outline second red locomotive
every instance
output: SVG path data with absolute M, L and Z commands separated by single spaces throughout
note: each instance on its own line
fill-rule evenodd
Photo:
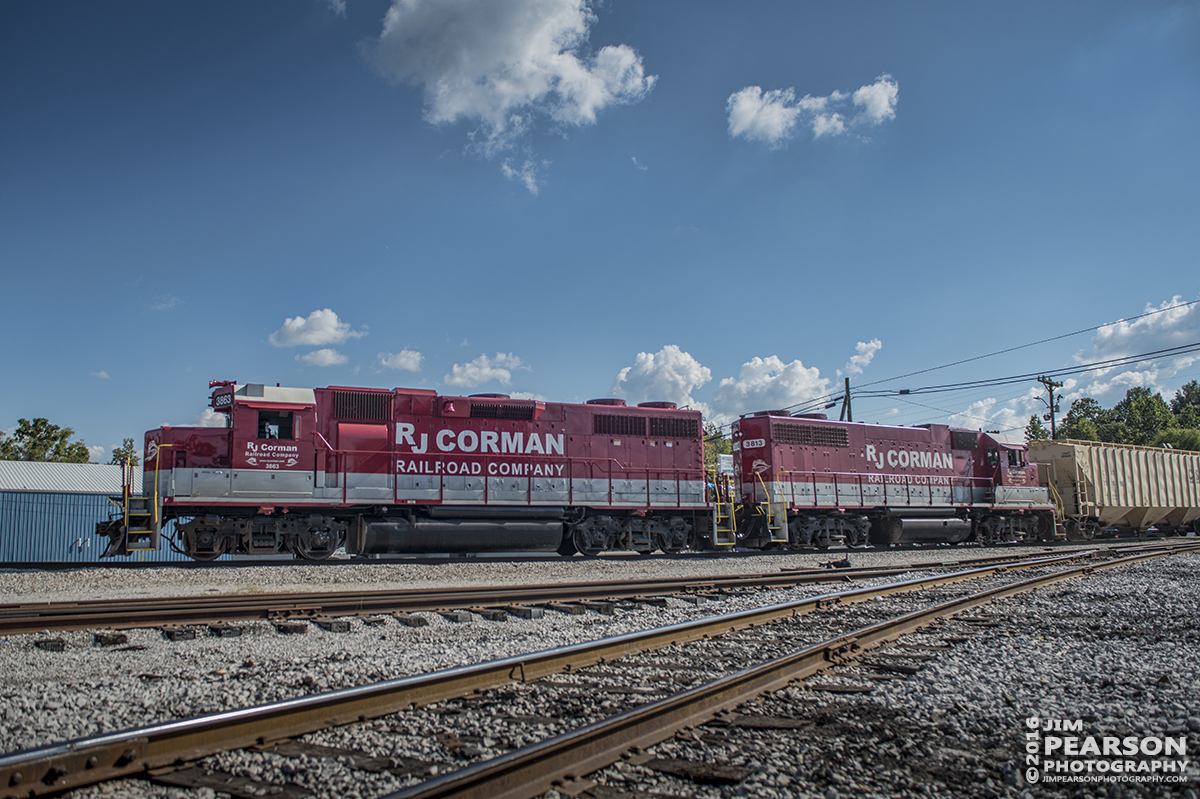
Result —
M 822 415 L 795 418 L 782 411 L 768 411 L 741 418 L 732 425 L 735 472 L 743 509 L 738 538 L 750 545 L 828 546 L 930 541 L 956 543 L 971 540 L 987 544 L 1054 535 L 1054 510 L 1046 488 L 1038 485 L 1037 467 L 1027 462 L 1025 445 L 1008 445 L 985 433 L 936 425 L 906 427 L 828 421 Z

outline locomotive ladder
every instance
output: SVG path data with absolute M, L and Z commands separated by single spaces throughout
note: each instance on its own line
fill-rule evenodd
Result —
M 122 495 L 120 504 L 109 498 L 122 509 L 123 540 L 123 551 L 116 554 L 128 554 L 135 551 L 156 551 L 160 544 L 160 525 L 157 516 L 157 467 L 155 477 L 155 497 L 153 503 L 149 497 L 133 495 L 133 484 L 134 466 L 129 460 L 122 464 Z
M 713 546 L 718 547 L 732 547 L 736 545 L 736 517 L 735 504 L 731 497 L 733 493 L 728 484 L 727 476 L 714 471 L 711 477 L 710 483 L 713 493 L 712 501 L 713 507 Z
M 783 500 L 783 492 L 777 476 L 773 490 L 766 485 L 762 478 L 761 473 L 756 473 L 756 477 L 766 499 L 759 503 L 761 514 L 765 516 L 771 543 L 788 543 L 787 518 L 786 506 Z

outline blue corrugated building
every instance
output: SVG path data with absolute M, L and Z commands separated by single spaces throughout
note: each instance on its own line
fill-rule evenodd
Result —
M 59 562 L 97 562 L 108 541 L 95 535 L 95 523 L 107 520 L 116 507 L 107 497 L 120 495 L 122 486 L 121 467 L 113 465 L 11 461 L 0 460 L 0 563 Z M 188 559 L 166 547 L 155 553 L 140 553 L 137 559 L 153 561 L 179 561 Z M 134 493 L 141 493 L 141 469 L 134 469 Z M 134 559 L 118 558 L 114 562 Z

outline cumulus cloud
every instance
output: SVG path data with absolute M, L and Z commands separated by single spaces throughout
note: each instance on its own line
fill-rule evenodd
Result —
M 324 367 L 346 364 L 348 357 L 331 348 L 324 348 L 305 354 L 296 356 L 296 360 L 312 366 Z
M 98 445 L 93 446 L 89 445 L 87 449 L 89 453 L 89 462 L 102 463 L 107 450 L 105 447 Z
M 852 357 L 843 368 L 837 372 L 838 376 L 854 376 L 862 373 L 872 360 L 877 352 L 882 348 L 882 342 L 878 339 L 873 339 L 868 342 L 857 342 L 856 347 L 856 355 Z
M 540 401 L 546 401 L 546 397 L 536 393 L 515 391 L 510 393 L 510 397 L 514 399 Z
M 511 384 L 512 371 L 518 369 L 531 369 L 523 360 L 510 353 L 497 353 L 493 359 L 483 355 L 466 364 L 453 364 L 451 373 L 445 375 L 443 379 L 446 384 L 465 388 L 472 388 L 493 380 L 505 385 Z
M 383 30 L 370 51 L 379 69 L 390 79 L 420 87 L 424 94 L 426 120 L 435 124 L 467 121 L 479 124 L 471 140 L 488 157 L 510 149 L 543 118 L 558 128 L 596 123 L 597 114 L 608 106 L 638 102 L 651 90 L 657 78 L 646 75 L 641 57 L 627 45 L 605 46 L 593 53 L 586 48 L 590 29 L 597 19 L 587 0 L 394 0 L 384 17 Z M 523 172 L 509 165 L 517 176 Z
M 1188 303 L 1178 295 L 1157 305 L 1148 302 L 1142 314 L 1130 320 L 1121 320 L 1098 329 L 1092 337 L 1090 349 L 1076 352 L 1075 359 L 1078 364 L 1090 364 L 1193 344 L 1200 341 L 1200 303 Z M 1126 366 L 1102 368 L 1083 376 L 1075 390 L 1069 395 L 1064 392 L 1064 397 L 1073 399 L 1084 395 L 1099 398 L 1111 393 L 1122 395 L 1133 386 L 1146 386 L 1167 396 L 1177 387 L 1175 377 L 1191 367 L 1199 360 L 1194 353 L 1149 360 Z
M 228 415 L 214 410 L 210 407 L 206 407 L 195 419 L 195 425 L 202 427 L 222 428 L 227 426 Z
M 830 380 L 820 377 L 819 369 L 805 367 L 799 359 L 785 364 L 777 355 L 765 358 L 755 357 L 743 364 L 737 378 L 726 378 L 720 381 L 713 395 L 713 420 L 719 424 L 728 423 L 740 415 L 757 411 L 788 408 L 829 394 Z
M 420 352 L 404 349 L 397 353 L 379 353 L 378 357 L 380 366 L 384 368 L 415 372 L 420 371 L 424 357 Z
M 1178 295 L 1159 304 L 1147 303 L 1143 312 L 1135 317 L 1102 327 L 1093 334 L 1089 347 L 1076 352 L 1074 359 L 1078 365 L 1085 365 L 1193 344 L 1200 341 L 1200 303 L 1185 301 Z M 1060 420 L 1075 400 L 1090 396 L 1108 408 L 1122 399 L 1130 388 L 1143 386 L 1169 399 L 1190 374 L 1186 370 L 1199 360 L 1194 354 L 1154 358 L 1130 364 L 1102 368 L 1070 377 L 1061 377 L 1062 386 L 1056 393 L 1062 398 Z M 1021 396 L 1003 401 L 991 397 L 976 401 L 960 412 L 949 415 L 949 424 L 970 428 L 1022 432 L 1032 415 L 1042 416 L 1046 411 L 1047 393 L 1041 385 L 1034 385 Z
M 798 128 L 803 125 L 812 130 L 814 139 L 841 136 L 894 118 L 898 97 L 898 84 L 891 75 L 883 74 L 874 83 L 863 86 L 851 93 L 836 91 L 827 96 L 806 95 L 797 101 L 794 88 L 765 91 L 760 86 L 748 86 L 731 95 L 727 101 L 728 127 L 730 136 L 765 143 L 774 148 L 782 147 L 793 138 Z
M 329 308 L 314 311 L 306 317 L 287 318 L 281 328 L 270 335 L 269 342 L 278 347 L 286 347 L 302 345 L 317 346 L 340 343 L 352 338 L 360 338 L 367 335 L 365 330 L 353 331 L 348 323 L 341 321 L 336 313 Z
M 683 352 L 677 345 L 666 345 L 656 354 L 642 352 L 637 355 L 633 366 L 622 368 L 615 380 L 610 392 L 616 397 L 624 398 L 631 403 L 650 401 L 671 401 L 682 407 L 686 406 L 703 410 L 707 408 L 691 396 L 693 391 L 711 380 L 711 370 L 701 364 L 687 352 Z

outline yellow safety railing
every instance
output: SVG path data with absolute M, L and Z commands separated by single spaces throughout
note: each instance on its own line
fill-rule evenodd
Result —
M 732 489 L 729 484 L 728 475 L 722 474 L 714 469 L 709 475 L 709 483 L 713 488 L 713 495 L 711 499 L 714 510 L 714 546 L 732 546 L 736 545 L 737 515 Z M 723 541 L 719 540 L 721 532 L 728 534 L 732 540 Z
M 784 515 L 784 522 L 779 524 L 776 520 L 776 515 L 773 510 L 775 496 L 763 481 L 761 473 L 755 473 L 755 477 L 766 498 L 765 502 L 760 502 L 760 507 L 764 509 L 767 520 L 767 527 L 771 534 L 772 542 L 787 542 L 786 525 L 786 509 Z M 779 496 L 782 497 L 782 488 L 777 479 L 775 485 Z

